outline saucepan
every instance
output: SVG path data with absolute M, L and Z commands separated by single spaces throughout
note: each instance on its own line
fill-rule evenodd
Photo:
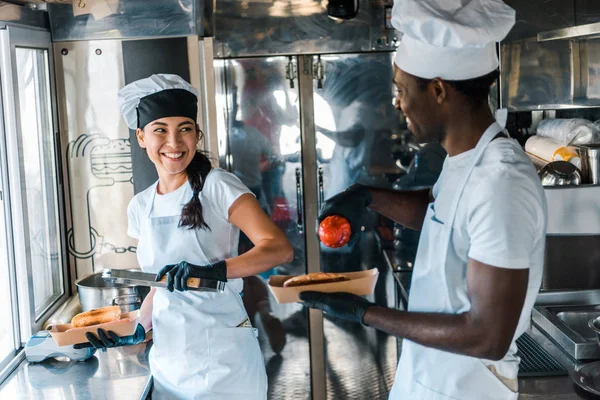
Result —
M 96 308 L 116 305 L 120 306 L 122 312 L 129 312 L 139 309 L 143 300 L 150 290 L 148 287 L 115 283 L 105 281 L 102 277 L 102 272 L 98 272 L 87 276 L 77 281 L 76 284 L 78 288 L 80 302 L 83 311 L 87 311 Z

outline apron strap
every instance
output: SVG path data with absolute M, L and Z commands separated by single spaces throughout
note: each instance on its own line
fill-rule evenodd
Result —
M 459 202 L 467 182 L 475 166 L 479 161 L 483 155 L 485 150 L 491 141 L 495 139 L 498 134 L 503 131 L 504 128 L 495 121 L 484 133 L 475 147 L 475 151 L 469 162 L 462 179 L 457 186 L 458 190 L 453 200 L 450 210 L 449 218 L 448 219 L 449 226 L 452 228 Z

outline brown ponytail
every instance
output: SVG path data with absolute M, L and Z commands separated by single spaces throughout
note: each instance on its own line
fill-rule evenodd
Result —
M 206 178 L 212 168 L 209 158 L 201 152 L 197 151 L 193 159 L 187 168 L 188 179 L 193 191 L 193 198 L 183 207 L 179 227 L 187 226 L 191 229 L 205 229 L 210 230 L 203 217 L 202 209 L 202 205 L 199 199 L 199 194 L 203 187 Z

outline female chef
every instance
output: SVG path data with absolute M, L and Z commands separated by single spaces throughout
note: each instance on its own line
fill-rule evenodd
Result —
M 134 197 L 128 207 L 128 235 L 138 239 L 137 256 L 141 268 L 146 272 L 157 273 L 156 280 L 167 277 L 167 289 L 153 288 L 141 307 L 140 323 L 134 336 L 122 337 L 98 329 L 98 338 L 90 333 L 87 339 L 97 348 L 136 344 L 143 341 L 148 330 L 152 327 L 154 344 L 150 354 L 150 366 L 154 381 L 153 398 L 218 400 L 253 399 L 267 399 L 267 383 L 264 362 L 257 338 L 257 331 L 250 325 L 241 297 L 243 286 L 242 278 L 255 275 L 293 259 L 292 247 L 283 234 L 263 211 L 255 198 L 236 176 L 218 168 L 212 168 L 208 158 L 196 149 L 201 135 L 196 123 L 197 107 L 197 91 L 177 75 L 158 74 L 129 84 L 119 92 L 120 107 L 128 126 L 136 131 L 138 142 L 155 165 L 159 178 L 155 184 Z M 224 293 L 187 291 L 186 280 L 190 277 L 217 279 L 227 282 Z M 237 256 L 238 240 L 241 229 L 256 246 L 241 256 Z

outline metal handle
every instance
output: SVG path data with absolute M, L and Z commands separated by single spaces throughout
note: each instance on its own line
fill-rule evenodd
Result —
M 323 180 L 323 170 L 320 166 L 318 169 L 318 180 L 319 200 L 319 210 L 320 210 L 324 201 L 324 197 Z
M 320 55 L 316 57 L 316 60 L 313 66 L 313 79 L 318 81 L 317 82 L 317 88 L 322 90 L 323 86 L 323 82 L 325 78 L 325 69 L 323 64 L 321 60 L 321 56 Z
M 296 181 L 297 203 L 297 226 L 299 233 L 303 233 L 303 216 L 302 211 L 303 213 L 302 200 L 301 179 L 301 175 L 300 168 L 296 168 L 295 172 L 296 174 Z
M 294 89 L 294 80 L 297 74 L 296 66 L 295 65 L 292 56 L 288 56 L 289 60 L 287 65 L 286 66 L 286 79 L 290 80 L 289 81 L 290 89 Z
M 136 295 L 123 295 L 121 296 L 117 296 L 113 299 L 112 304 L 113 305 L 117 306 L 124 305 L 128 305 L 137 303 L 141 303 L 142 300 L 140 296 Z

